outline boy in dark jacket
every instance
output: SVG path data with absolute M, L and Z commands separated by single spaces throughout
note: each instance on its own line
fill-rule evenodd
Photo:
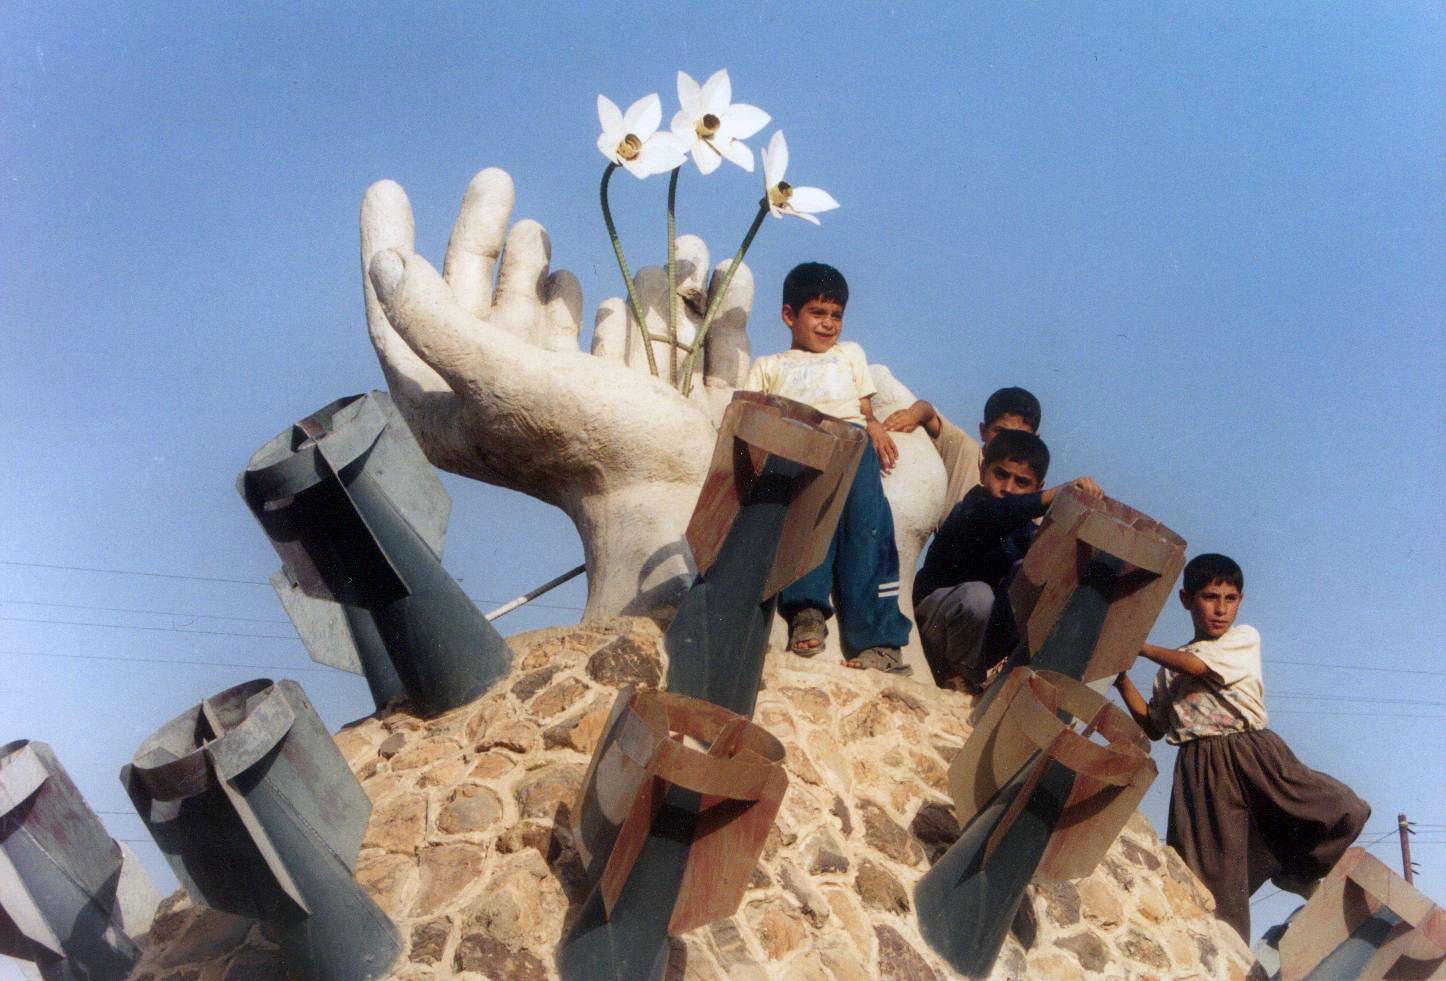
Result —
M 1017 632 L 1006 592 L 1017 567 L 1034 538 L 1035 520 L 1046 512 L 1060 486 L 1041 490 L 1049 462 L 1048 448 L 1035 434 L 1021 430 L 1002 430 L 983 447 L 979 486 L 970 490 L 940 526 L 914 583 L 914 608 L 923 649 L 938 685 L 981 691 L 989 669 L 1008 655 L 1017 642 Z M 1103 493 L 1090 477 L 1080 477 L 1067 484 L 1095 497 Z

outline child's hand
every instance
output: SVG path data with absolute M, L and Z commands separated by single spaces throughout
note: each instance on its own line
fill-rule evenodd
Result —
M 866 428 L 880 462 L 881 471 L 886 474 L 892 471 L 898 459 L 898 451 L 894 442 L 883 424 L 872 418 L 866 421 Z
M 1091 497 L 1103 497 L 1104 495 L 1102 490 L 1096 482 L 1090 477 L 1086 476 L 1081 476 L 1069 482 L 1069 486 Z
M 929 426 L 937 414 L 931 404 L 923 400 L 918 400 L 905 409 L 896 410 L 883 420 L 883 425 L 886 430 L 897 432 L 912 432 L 923 424 L 934 435 L 934 427 Z

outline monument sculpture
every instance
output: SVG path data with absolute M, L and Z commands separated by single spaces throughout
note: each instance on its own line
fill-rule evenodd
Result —
M 81 978 L 119 978 L 127 975 L 141 953 L 136 940 L 148 930 L 160 898 L 135 855 L 108 834 L 45 742 L 19 740 L 0 747 L 0 954 L 33 963 L 41 978 L 51 980 Z
M 1324 981 L 1341 977 L 1374 981 L 1391 978 L 1446 978 L 1446 912 L 1364 849 L 1354 846 L 1337 862 L 1305 906 L 1289 920 L 1279 942 L 1280 980 L 1285 981 Z
M 352 877 L 372 805 L 303 691 L 294 681 L 255 680 L 227 689 L 181 714 L 148 737 L 119 775 L 139 814 L 188 894 L 199 904 L 261 921 L 263 931 L 283 949 L 289 964 L 306 977 L 344 981 L 384 977 L 402 950 L 398 930 Z
M 687 529 L 687 541 L 700 575 L 685 595 L 665 635 L 670 664 L 668 687 L 718 704 L 742 715 L 751 717 L 778 593 L 820 563 L 826 554 L 866 438 L 860 428 L 841 423 L 791 399 L 737 391 L 723 418 L 710 469 Z
M 1123 827 L 1157 773 L 1148 751 L 1149 741 L 1127 714 L 1075 680 L 1053 672 L 1016 668 L 950 767 L 950 788 L 957 812 L 965 823 L 963 834 L 920 880 L 915 891 L 922 935 L 937 952 L 965 975 L 978 976 L 989 973 L 1028 884 L 1035 879 L 1075 879 L 1089 874 Z
M 1019 649 L 974 710 L 975 731 L 951 765 L 950 785 L 964 833 L 915 887 L 922 934 L 938 953 L 966 975 L 989 972 L 1027 885 L 1033 877 L 1075 878 L 1088 874 L 1128 818 L 1156 773 L 1147 737 L 1127 714 L 1082 683 L 1124 671 L 1133 662 L 1183 564 L 1185 542 L 1159 522 L 1110 498 L 1095 499 L 1066 488 L 1056 498 L 1010 587 L 1010 602 L 1021 637 Z
M 649 372 L 634 313 L 622 298 L 607 300 L 598 309 L 590 354 L 577 348 L 583 302 L 577 279 L 564 270 L 549 270 L 550 245 L 543 227 L 525 219 L 507 229 L 515 194 L 508 174 L 492 168 L 476 175 L 465 193 L 440 275 L 414 251 L 412 214 L 405 194 L 395 182 L 381 181 L 367 191 L 361 207 L 361 257 L 369 332 L 393 398 L 431 462 L 444 469 L 525 493 L 563 509 L 579 531 L 588 572 L 587 620 L 622 613 L 654 614 L 676 606 L 695 572 L 684 543 L 688 520 L 708 469 L 718 425 L 735 388 L 744 381 L 751 356 L 746 325 L 755 287 L 749 269 L 740 263 L 723 292 L 723 276 L 709 276 L 709 250 L 696 236 L 677 237 L 676 333 L 691 344 L 711 299 L 719 302 L 698 358 L 700 380 L 685 397 L 674 384 Z M 896 434 L 901 459 L 884 485 L 892 506 L 902 569 L 911 577 L 920 548 L 945 511 L 945 468 L 925 433 Z M 633 276 L 639 308 L 652 334 L 667 337 L 668 276 L 651 266 Z M 909 405 L 914 396 L 882 367 L 874 366 L 878 415 Z
M 800 404 L 774 396 L 738 391 L 725 414 L 710 469 L 689 524 L 688 538 L 700 575 L 687 592 L 664 639 L 669 656 L 669 694 L 620 691 L 577 802 L 575 835 L 594 881 L 592 894 L 559 948 L 558 967 L 564 978 L 657 976 L 668 949 L 666 938 L 734 913 L 787 786 L 779 741 L 750 722 L 761 679 L 769 626 L 778 592 L 819 563 L 834 533 L 849 482 L 861 456 L 863 433 Z M 670 732 L 708 743 L 706 754 L 671 742 Z
M 416 712 L 429 717 L 474 700 L 510 668 L 511 654 L 506 642 L 439 563 L 451 502 L 386 393 L 375 392 L 334 401 L 273 438 L 252 456 L 236 485 L 284 563 L 270 580 L 314 660 L 365 676 L 378 709 L 404 690 Z

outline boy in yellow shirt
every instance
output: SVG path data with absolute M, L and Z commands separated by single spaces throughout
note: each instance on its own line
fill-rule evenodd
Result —
M 825 562 L 779 594 L 779 610 L 789 624 L 789 650 L 810 657 L 823 646 L 827 618 L 837 612 L 846 665 L 895 673 L 912 673 L 902 660 L 900 649 L 908 641 L 911 625 L 898 608 L 899 564 L 891 511 L 882 489 L 881 473 L 892 470 L 898 456 L 894 441 L 874 415 L 871 401 L 875 391 L 863 350 L 856 342 L 839 340 L 849 289 L 842 274 L 827 264 L 812 262 L 796 266 L 785 279 L 781 314 L 793 337 L 790 350 L 755 360 L 744 388 L 794 399 L 829 415 L 865 428 L 869 437 Z

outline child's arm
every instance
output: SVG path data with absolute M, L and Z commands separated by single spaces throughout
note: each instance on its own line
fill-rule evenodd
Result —
M 1142 646 L 1140 654 L 1150 660 L 1168 669 L 1195 677 L 1202 677 L 1217 684 L 1224 685 L 1223 679 L 1200 658 L 1190 651 L 1165 648 L 1146 643 Z
M 865 420 L 865 426 L 880 461 L 881 470 L 885 473 L 891 472 L 898 458 L 898 451 L 896 446 L 885 427 L 874 416 L 871 403 L 871 397 L 866 396 L 860 399 L 860 410 Z
M 1115 685 L 1132 717 L 1151 740 L 1160 740 L 1165 733 L 1157 727 L 1156 723 L 1149 713 L 1148 704 L 1125 672 L 1120 672 L 1115 681 Z
M 921 425 L 925 428 L 930 437 L 937 439 L 941 431 L 941 421 L 937 412 L 931 404 L 924 400 L 918 400 L 907 408 L 898 410 L 889 415 L 882 423 L 886 430 L 902 432 L 911 432 Z
M 1091 497 L 1103 497 L 1103 491 L 1091 477 L 1083 476 L 1045 490 L 1041 494 L 1041 502 L 1046 509 L 1052 504 L 1055 497 L 1060 490 L 1066 487 L 1073 488 L 1082 492 Z

